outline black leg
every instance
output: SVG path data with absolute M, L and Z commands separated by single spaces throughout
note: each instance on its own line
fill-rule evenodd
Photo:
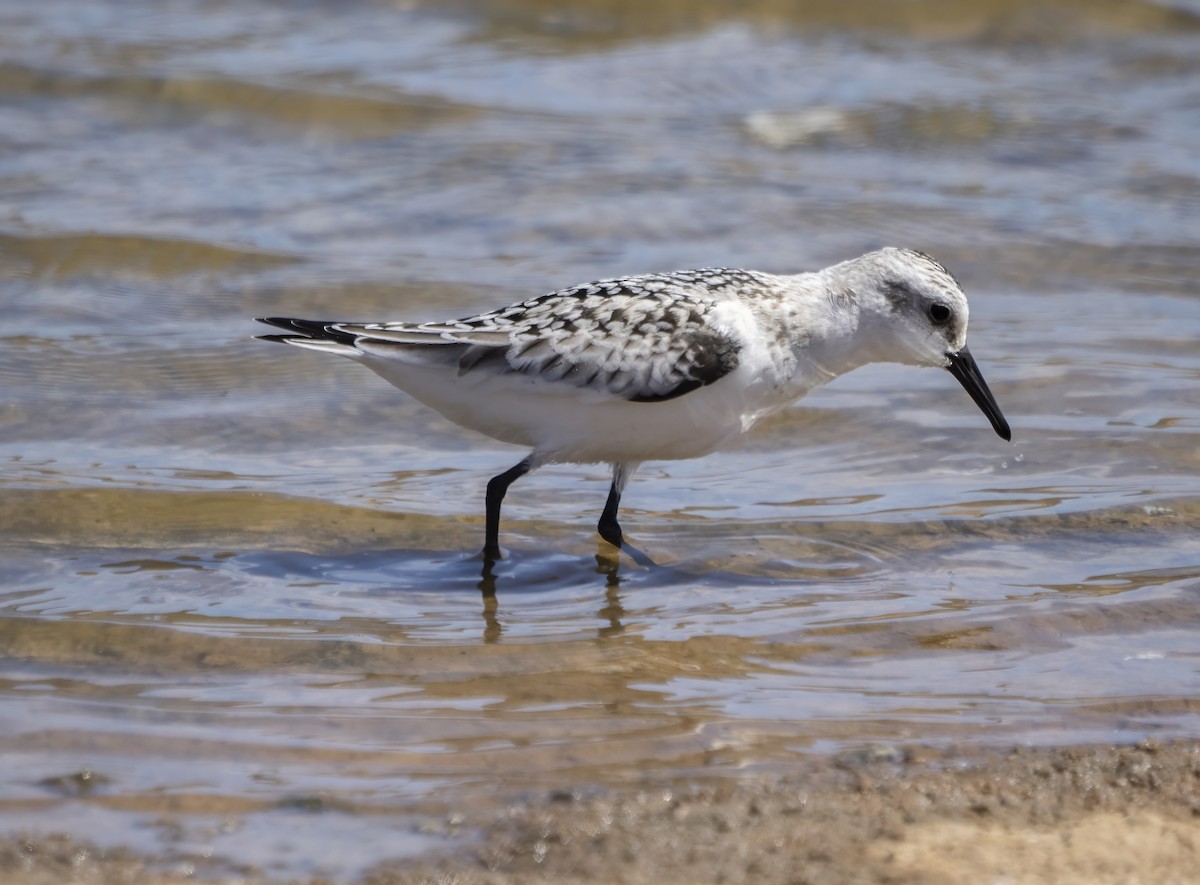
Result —
M 524 459 L 515 466 L 491 479 L 487 486 L 485 513 L 485 544 L 482 554 L 486 561 L 494 561 L 502 558 L 498 540 L 500 512 L 501 504 L 509 487 L 513 482 L 533 469 L 532 455 Z
M 637 467 L 638 463 L 615 463 L 613 467 L 613 479 L 608 497 L 597 527 L 598 532 L 603 539 L 620 550 L 625 550 L 640 566 L 654 566 L 653 562 L 646 554 L 624 541 L 623 534 L 617 518 L 622 491 L 627 481 Z
M 623 534 L 618 522 L 617 516 L 621 495 L 621 491 L 614 477 L 606 503 L 597 527 L 600 535 L 603 539 L 617 548 L 621 548 L 623 543 Z

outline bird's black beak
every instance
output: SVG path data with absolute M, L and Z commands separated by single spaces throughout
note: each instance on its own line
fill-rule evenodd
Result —
M 998 435 L 1007 441 L 1011 441 L 1011 431 L 968 348 L 964 347 L 956 353 L 946 353 L 950 363 L 947 369 L 962 385 L 988 418 Z

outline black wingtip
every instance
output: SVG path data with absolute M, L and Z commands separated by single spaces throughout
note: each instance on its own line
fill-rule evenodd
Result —
M 256 321 L 283 329 L 294 334 L 286 335 L 273 335 L 255 336 L 267 341 L 284 342 L 301 338 L 332 341 L 343 344 L 353 344 L 358 336 L 337 330 L 335 321 L 322 321 L 282 317 L 257 317 Z
M 255 321 L 294 332 L 300 332 L 308 334 L 320 334 L 324 332 L 327 322 L 283 317 L 258 317 Z

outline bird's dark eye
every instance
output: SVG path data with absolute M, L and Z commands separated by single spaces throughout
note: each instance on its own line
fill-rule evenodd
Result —
M 933 303 L 928 309 L 928 316 L 935 325 L 941 325 L 947 322 L 950 318 L 952 313 L 949 307 L 940 303 Z

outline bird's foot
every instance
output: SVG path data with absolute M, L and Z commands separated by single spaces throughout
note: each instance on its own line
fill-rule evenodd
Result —
M 658 565 L 645 553 L 624 539 L 620 532 L 615 535 L 602 533 L 602 538 L 613 548 L 616 555 L 613 559 L 619 559 L 620 552 L 625 552 L 638 565 L 644 568 L 654 568 Z M 604 556 L 607 550 L 598 555 Z

